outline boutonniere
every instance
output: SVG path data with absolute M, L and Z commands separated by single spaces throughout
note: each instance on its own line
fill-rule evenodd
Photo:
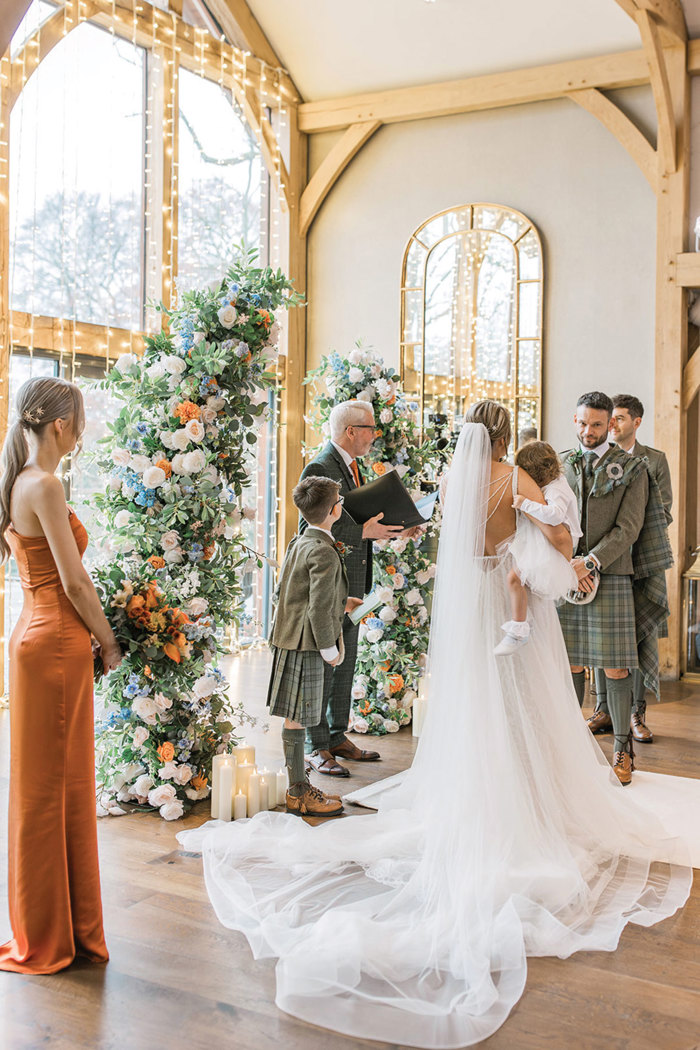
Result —
M 611 481 L 618 481 L 623 477 L 624 469 L 621 463 L 613 462 L 606 465 L 606 474 Z
M 580 461 L 583 457 L 583 453 L 580 448 L 571 453 L 567 458 L 567 462 L 574 465 Z
M 340 557 L 341 561 L 345 564 L 345 560 L 352 548 L 348 546 L 341 541 L 336 541 L 334 545 Z

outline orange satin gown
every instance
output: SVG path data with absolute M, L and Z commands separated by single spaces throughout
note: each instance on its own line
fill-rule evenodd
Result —
M 11 743 L 9 821 L 9 911 L 14 939 L 0 947 L 0 969 L 33 974 L 49 974 L 68 966 L 78 954 L 98 963 L 109 960 L 103 932 L 97 844 L 94 757 L 93 665 L 90 633 L 66 596 L 46 537 L 23 537 L 10 526 L 6 535 L 19 569 L 25 605 L 10 640 L 10 721 Z M 71 513 L 71 526 L 81 557 L 87 546 L 87 532 L 77 517 Z

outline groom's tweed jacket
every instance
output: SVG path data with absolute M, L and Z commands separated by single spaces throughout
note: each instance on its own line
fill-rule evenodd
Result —
M 372 589 L 372 540 L 362 539 L 363 526 L 355 523 L 349 514 L 343 509 L 340 519 L 334 524 L 332 531 L 335 538 L 343 543 L 348 549 L 345 555 L 345 564 L 351 596 L 362 597 Z M 310 476 L 328 477 L 340 484 L 340 492 L 342 496 L 356 488 L 355 482 L 342 457 L 332 443 L 328 442 L 321 452 L 305 466 L 300 480 Z M 299 532 L 303 532 L 307 523 L 300 517 Z
M 665 453 L 650 446 L 644 445 L 636 441 L 631 454 L 646 460 L 649 471 L 658 486 L 667 524 L 671 524 L 672 492 L 670 470 Z

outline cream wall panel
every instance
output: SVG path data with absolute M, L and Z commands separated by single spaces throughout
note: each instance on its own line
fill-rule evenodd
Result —
M 412 231 L 434 212 L 473 200 L 506 204 L 529 215 L 543 238 L 546 272 L 544 399 L 544 434 L 560 449 L 571 443 L 571 418 L 577 393 L 594 388 L 637 393 L 647 406 L 649 424 L 642 436 L 650 440 L 654 385 L 653 360 L 655 264 L 655 199 L 642 174 L 617 142 L 592 116 L 565 100 L 381 128 L 345 171 L 322 207 L 310 232 L 308 283 L 308 364 L 313 368 L 329 347 L 347 351 L 359 337 L 379 350 L 387 361 L 398 365 L 400 268 L 405 244 Z M 646 111 L 648 100 L 640 95 L 632 102 Z

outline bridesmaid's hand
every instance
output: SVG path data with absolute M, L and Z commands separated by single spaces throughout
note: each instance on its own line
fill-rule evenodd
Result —
M 105 674 L 119 666 L 123 658 L 123 654 L 119 646 L 116 643 L 100 650 L 101 657 Z

